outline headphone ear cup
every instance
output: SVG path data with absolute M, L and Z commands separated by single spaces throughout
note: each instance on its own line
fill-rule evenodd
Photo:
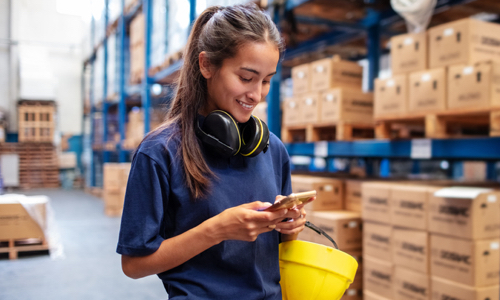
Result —
M 259 119 L 259 118 L 252 115 L 249 121 L 243 125 L 241 131 L 242 143 L 243 145 L 240 151 L 241 155 L 249 157 L 253 157 L 257 155 L 261 152 L 267 150 L 269 143 L 269 131 L 266 123 Z
M 238 154 L 241 148 L 241 142 L 239 129 L 235 120 L 226 112 L 219 110 L 211 112 L 204 120 L 203 123 L 197 131 L 197 134 L 204 143 L 209 146 L 210 149 L 223 156 L 232 156 Z

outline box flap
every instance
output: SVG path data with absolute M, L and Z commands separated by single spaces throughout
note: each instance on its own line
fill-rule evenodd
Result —
M 439 197 L 448 198 L 471 199 L 472 199 L 476 198 L 479 194 L 484 193 L 490 192 L 493 190 L 491 189 L 486 188 L 466 187 L 450 187 L 448 188 L 444 188 L 439 190 L 434 193 L 434 196 Z

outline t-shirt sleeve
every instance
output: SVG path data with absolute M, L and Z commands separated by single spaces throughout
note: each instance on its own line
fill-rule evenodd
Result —
M 131 256 L 145 256 L 154 253 L 160 246 L 164 239 L 161 234 L 164 230 L 164 207 L 168 202 L 168 192 L 169 188 L 166 174 L 154 160 L 142 152 L 138 152 L 135 156 L 133 160 L 126 190 L 125 198 L 118 243 L 117 250 L 119 254 Z

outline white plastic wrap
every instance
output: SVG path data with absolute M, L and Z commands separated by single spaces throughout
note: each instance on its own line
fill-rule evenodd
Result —
M 188 36 L 189 21 L 190 11 L 190 5 L 189 0 L 169 0 L 168 19 L 168 44 L 167 53 L 170 54 L 180 50 L 186 45 Z
M 108 85 L 107 88 L 107 98 L 111 97 L 118 92 L 118 84 L 117 80 L 118 74 L 117 66 L 118 68 L 117 57 L 117 42 L 115 34 L 111 34 L 108 38 L 108 45 L 107 43 L 108 51 L 107 76 Z
M 433 14 L 433 12 L 437 2 L 437 0 L 391 0 L 391 5 L 393 9 L 405 19 L 407 26 L 408 32 L 413 33 L 417 33 L 424 32 L 428 25 Z
M 50 255 L 52 259 L 65 259 L 64 251 L 60 236 L 60 234 L 55 221 L 54 213 L 50 204 L 50 199 L 46 196 L 41 195 L 39 196 L 28 196 L 20 194 L 7 194 L 5 195 L 0 195 L 0 203 L 20 203 L 34 221 L 39 225 L 43 232 L 48 243 Z

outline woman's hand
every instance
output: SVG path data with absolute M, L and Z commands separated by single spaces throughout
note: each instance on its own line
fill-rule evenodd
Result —
M 278 223 L 275 230 L 279 231 L 282 235 L 282 241 L 291 240 L 296 239 L 297 235 L 304 229 L 306 221 L 306 212 L 304 208 L 305 204 L 312 201 L 316 198 L 314 196 L 313 199 L 305 202 L 305 203 L 295 207 L 289 210 L 284 216 L 290 220 Z M 286 196 L 281 196 L 281 195 L 277 196 L 275 201 L 279 201 Z
M 257 201 L 227 209 L 218 215 L 208 220 L 211 224 L 211 233 L 216 240 L 216 241 L 221 242 L 225 240 L 255 241 L 258 236 L 262 233 L 271 231 L 277 227 L 283 219 L 287 217 L 288 211 L 286 209 L 273 212 L 260 211 L 272 205 L 268 203 Z

